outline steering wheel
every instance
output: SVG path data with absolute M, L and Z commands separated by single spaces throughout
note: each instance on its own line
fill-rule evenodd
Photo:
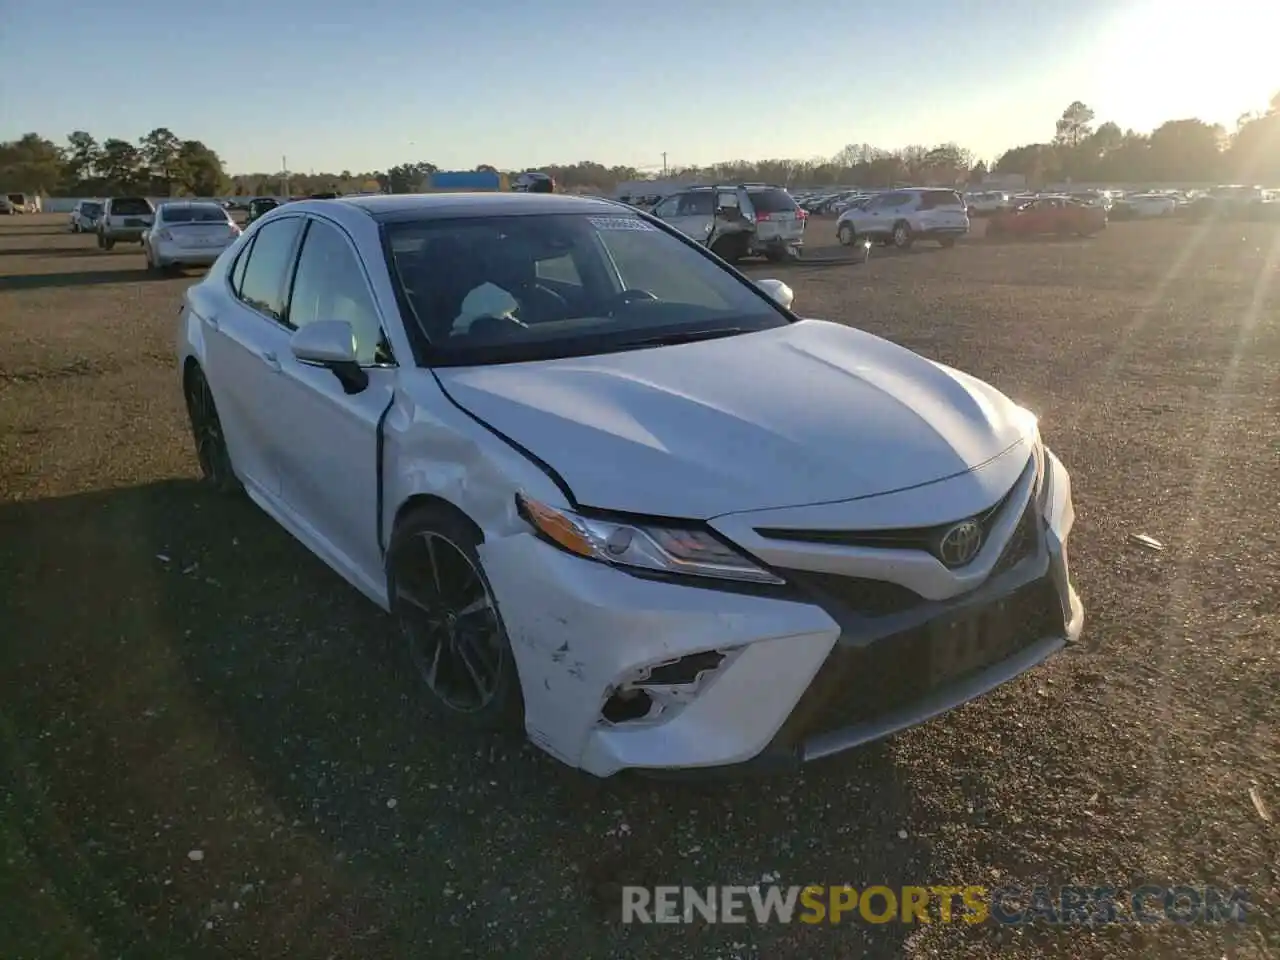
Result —
M 514 327 L 524 329 L 528 326 L 513 316 L 496 317 L 491 315 L 486 315 L 473 320 L 467 331 L 468 335 L 479 336 L 483 338 L 501 338 L 504 333 Z
M 605 303 L 607 315 L 611 316 L 620 308 L 635 302 L 656 302 L 659 298 L 649 291 L 638 288 L 631 288 L 622 291 L 612 297 Z

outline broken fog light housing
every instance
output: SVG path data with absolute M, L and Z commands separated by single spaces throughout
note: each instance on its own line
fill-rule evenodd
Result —
M 516 498 L 519 514 L 545 539 L 573 554 L 624 568 L 662 573 L 766 584 L 781 584 L 785 582 L 706 530 L 688 527 L 622 522 L 589 517 L 568 510 L 551 507 L 518 493 Z

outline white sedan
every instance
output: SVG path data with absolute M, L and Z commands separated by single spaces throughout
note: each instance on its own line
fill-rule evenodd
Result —
M 235 224 L 227 210 L 218 203 L 206 201 L 171 201 L 160 204 L 156 211 L 154 221 L 143 235 L 142 242 L 148 268 L 161 271 L 189 266 L 207 266 L 213 264 L 219 257 L 241 234 L 240 228 Z
M 778 281 L 751 282 L 657 220 L 610 201 L 542 194 L 353 197 L 288 204 L 257 220 L 186 295 L 177 330 L 178 367 L 203 475 L 213 487 L 247 496 L 395 620 L 396 633 L 438 718 L 480 726 L 521 723 L 532 742 L 566 763 L 603 777 L 628 768 L 693 768 L 799 762 L 849 749 L 926 720 L 1025 672 L 1080 635 L 1084 612 L 1068 575 L 1066 543 L 1074 519 L 1068 471 L 1041 442 L 1036 417 L 984 383 L 864 332 L 791 313 L 792 291 Z

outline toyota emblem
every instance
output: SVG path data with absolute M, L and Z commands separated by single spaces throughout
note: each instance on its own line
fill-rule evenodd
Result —
M 973 520 L 966 520 L 949 529 L 943 536 L 939 544 L 939 557 L 946 566 L 952 568 L 963 566 L 973 560 L 981 549 L 983 541 L 983 532 L 979 523 Z

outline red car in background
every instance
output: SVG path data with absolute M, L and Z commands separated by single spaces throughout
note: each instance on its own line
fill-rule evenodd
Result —
M 1071 197 L 1039 197 L 1008 211 L 996 213 L 988 222 L 987 231 L 988 236 L 1009 235 L 1025 235 L 1051 233 L 1062 235 L 1071 234 L 1090 236 L 1107 227 L 1107 212 L 1100 206 L 1082 203 Z

